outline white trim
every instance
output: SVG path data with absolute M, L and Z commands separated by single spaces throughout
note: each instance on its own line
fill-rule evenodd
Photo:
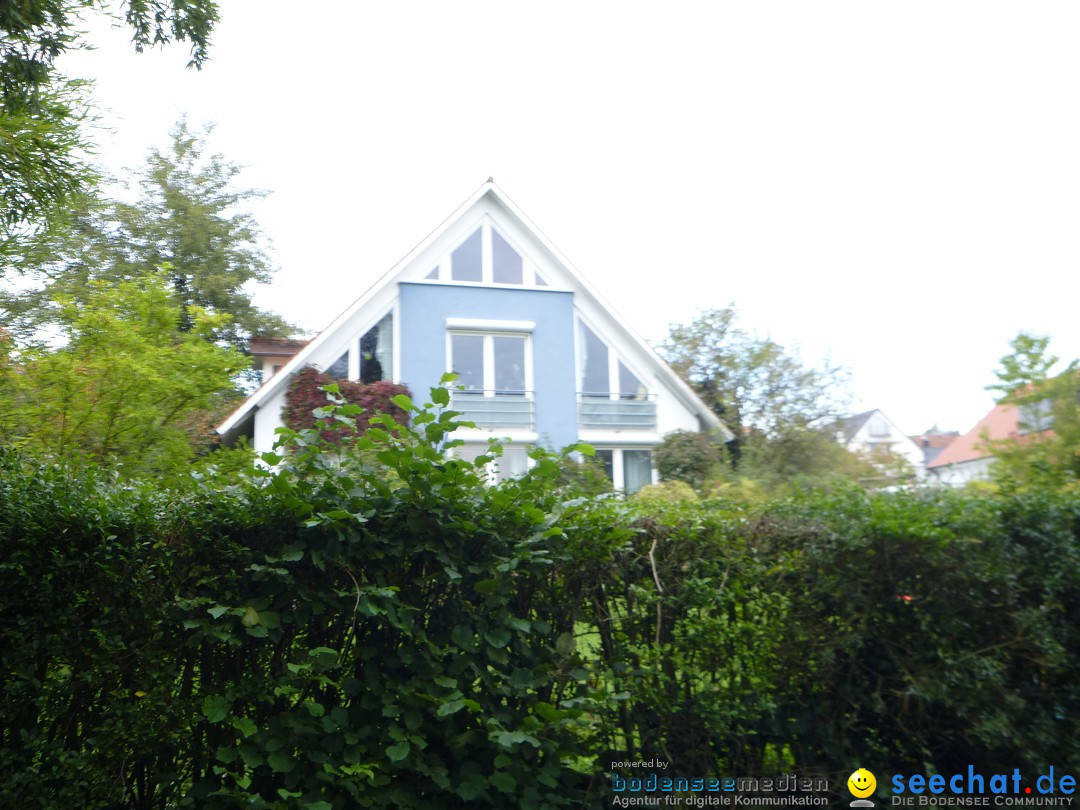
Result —
M 461 318 L 449 317 L 446 320 L 446 327 L 450 330 L 458 330 L 488 332 L 506 332 L 529 333 L 533 332 L 536 325 L 534 321 L 491 320 L 487 319 Z
M 536 444 L 539 440 L 539 434 L 534 431 L 522 431 L 508 430 L 504 428 L 495 427 L 487 429 L 479 428 L 459 428 L 451 434 L 455 440 L 460 439 L 467 443 L 485 442 L 494 437 L 505 444 Z
M 657 432 L 632 430 L 621 431 L 611 430 L 581 430 L 579 434 L 579 441 L 592 445 L 598 449 L 603 445 L 606 450 L 611 446 L 633 446 L 634 449 L 651 448 L 660 444 L 662 438 Z

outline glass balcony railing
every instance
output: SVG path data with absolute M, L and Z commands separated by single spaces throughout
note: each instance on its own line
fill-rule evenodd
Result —
M 532 392 L 504 392 L 498 391 L 485 393 L 479 392 L 459 392 L 452 393 L 451 408 L 461 413 L 461 419 L 473 422 L 480 428 L 506 428 L 524 430 L 535 430 L 535 403 Z
M 656 404 L 655 395 L 625 395 L 605 393 L 578 393 L 578 414 L 580 427 L 598 429 L 631 430 L 654 430 L 657 426 Z

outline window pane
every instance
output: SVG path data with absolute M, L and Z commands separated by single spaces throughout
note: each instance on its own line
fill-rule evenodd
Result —
M 609 449 L 596 449 L 594 458 L 602 464 L 606 476 L 609 480 L 614 481 L 614 468 L 613 457 L 614 451 Z
M 534 275 L 535 279 L 535 283 L 539 286 L 548 286 L 547 282 L 546 282 L 537 271 Z
M 644 387 L 638 378 L 620 361 L 618 364 L 619 375 L 620 393 L 622 399 L 635 399 L 644 396 L 646 392 Z
M 498 232 L 492 229 L 493 275 L 493 281 L 497 283 L 516 284 L 523 284 L 523 266 L 521 257 L 504 239 Z
M 500 481 L 519 477 L 527 472 L 528 466 L 528 448 L 517 446 L 504 447 L 502 458 L 496 460 L 497 476 Z
M 334 379 L 345 379 L 348 375 L 348 352 L 346 351 L 328 368 L 326 369 L 326 373 Z
M 649 450 L 623 450 L 624 472 L 624 489 L 627 494 L 632 494 L 652 482 L 651 463 L 651 455 Z
M 455 385 L 463 385 L 466 391 L 477 391 L 482 392 L 484 388 L 483 373 L 483 337 L 478 335 L 452 335 L 451 339 L 452 363 L 452 370 L 459 375 Z
M 609 396 L 608 347 L 584 323 L 580 323 L 582 362 L 582 372 L 581 391 L 587 395 Z
M 494 390 L 500 394 L 523 394 L 525 390 L 525 337 L 492 336 L 494 352 Z
M 452 272 L 452 279 L 456 281 L 482 281 L 482 252 L 481 231 L 478 229 L 461 245 L 452 254 L 451 260 Z
M 366 333 L 360 340 L 360 378 L 362 382 L 369 383 L 393 378 L 392 361 L 392 315 L 388 314 L 375 326 Z
M 431 270 L 425 277 L 427 279 L 438 279 L 439 275 L 439 267 L 437 266 Z

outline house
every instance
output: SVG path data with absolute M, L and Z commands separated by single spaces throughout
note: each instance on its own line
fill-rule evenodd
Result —
M 490 179 L 462 206 L 307 345 L 303 346 L 217 429 L 226 441 L 246 434 L 259 452 L 272 447 L 291 376 L 310 365 L 349 380 L 405 382 L 420 402 L 447 370 L 459 374 L 451 405 L 477 426 L 454 435 L 467 443 L 456 451 L 467 458 L 481 454 L 491 436 L 504 440 L 506 450 L 496 475 L 515 475 L 527 469 L 529 448 L 539 445 L 557 449 L 582 440 L 593 445 L 616 487 L 629 493 L 655 480 L 651 450 L 669 431 L 682 430 L 718 432 L 727 441 L 733 437 L 712 412 L 607 303 Z
M 934 428 L 923 434 L 910 436 L 911 440 L 922 449 L 924 466 L 929 465 L 940 453 L 960 436 L 959 431 L 948 431 L 942 432 Z
M 837 441 L 851 452 L 873 459 L 887 455 L 900 457 L 909 464 L 917 479 L 922 479 L 925 475 L 924 453 L 922 448 L 891 421 L 881 410 L 875 409 L 840 420 L 837 424 Z
M 989 442 L 1016 438 L 1028 431 L 1021 429 L 1021 408 L 1011 402 L 997 405 L 969 431 L 952 442 L 926 466 L 932 482 L 953 486 L 989 478 L 993 456 L 988 447 Z
M 291 358 L 307 345 L 311 341 L 268 337 L 253 337 L 249 343 L 249 350 L 254 362 L 258 363 L 257 369 L 261 374 L 261 382 L 265 383 L 286 365 Z

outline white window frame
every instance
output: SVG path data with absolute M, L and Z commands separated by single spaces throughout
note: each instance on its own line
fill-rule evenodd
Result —
M 454 335 L 477 336 L 484 338 L 482 345 L 483 383 L 483 396 L 488 397 L 501 396 L 494 387 L 495 375 L 494 337 L 509 337 L 524 339 L 524 389 L 523 396 L 527 399 L 533 399 L 534 393 L 532 334 L 528 331 L 493 329 L 477 329 L 447 328 L 445 355 L 447 373 L 453 373 L 453 339 Z M 500 394 L 504 396 L 522 396 L 515 394 Z M 480 392 L 470 392 L 474 396 Z M 454 319 L 448 319 L 449 324 Z

